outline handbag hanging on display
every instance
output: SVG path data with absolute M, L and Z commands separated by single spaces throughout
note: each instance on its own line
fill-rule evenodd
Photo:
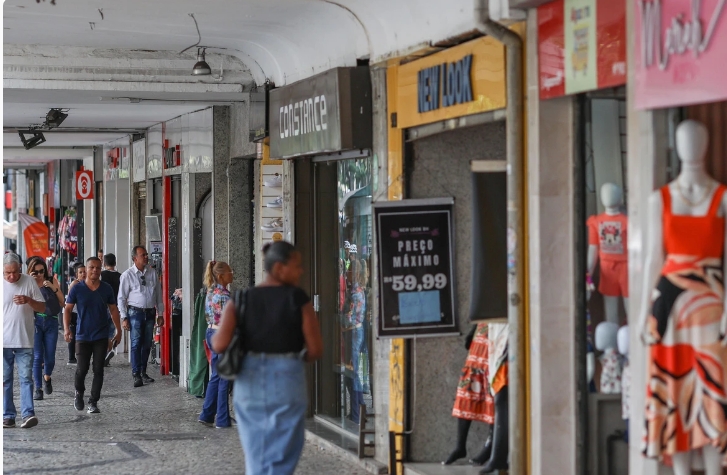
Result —
M 244 318 L 245 316 L 247 289 L 236 291 L 233 297 L 233 302 L 235 306 L 237 323 L 235 332 L 228 347 L 221 355 L 217 362 L 217 373 L 219 377 L 228 380 L 235 380 L 240 372 L 246 352 L 244 344 Z

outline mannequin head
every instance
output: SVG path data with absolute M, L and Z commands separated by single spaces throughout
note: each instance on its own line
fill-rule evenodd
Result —
M 596 327 L 595 336 L 595 345 L 597 350 L 602 351 L 609 349 L 615 349 L 617 346 L 617 338 L 618 326 L 616 323 L 608 322 L 602 322 Z
M 617 335 L 617 340 L 618 350 L 621 355 L 627 356 L 629 351 L 629 329 L 628 324 L 619 328 Z
M 623 196 L 621 188 L 617 185 L 613 183 L 604 183 L 601 188 L 600 192 L 600 196 L 602 204 L 607 208 L 616 208 L 620 206 L 623 202 Z
M 703 166 L 709 138 L 707 128 L 701 123 L 691 119 L 680 122 L 676 130 L 676 144 L 677 152 L 683 166 Z

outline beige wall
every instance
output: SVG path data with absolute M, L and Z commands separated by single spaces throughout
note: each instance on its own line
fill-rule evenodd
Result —
M 529 220 L 530 335 L 530 413 L 531 475 L 559 475 L 576 473 L 577 447 L 575 337 L 576 302 L 574 275 L 575 264 L 574 199 L 574 167 L 575 147 L 574 126 L 575 102 L 573 96 L 545 101 L 539 101 L 537 67 L 537 26 L 533 9 L 528 20 L 527 70 L 528 156 Z

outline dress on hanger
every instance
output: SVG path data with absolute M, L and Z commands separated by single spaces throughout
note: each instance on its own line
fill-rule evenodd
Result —
M 644 332 L 645 342 L 651 345 L 647 376 L 644 451 L 645 456 L 654 457 L 697 449 L 717 441 L 721 452 L 725 451 L 727 430 L 727 390 L 727 348 L 721 345 L 721 322 L 724 312 L 723 258 L 725 242 L 725 218 L 717 215 L 726 187 L 720 184 L 713 196 L 708 212 L 705 216 L 672 215 L 671 196 L 668 186 L 661 188 L 663 204 L 663 232 L 665 260 L 654 296 L 652 312 Z
M 494 400 L 489 390 L 488 377 L 488 361 L 489 353 L 488 324 L 480 322 L 477 326 L 458 385 L 452 415 L 460 419 L 480 421 L 491 425 L 494 420 Z

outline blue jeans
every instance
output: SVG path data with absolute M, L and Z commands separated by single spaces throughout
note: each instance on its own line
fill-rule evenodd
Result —
M 15 419 L 17 415 L 16 408 L 13 401 L 13 373 L 15 361 L 17 362 L 20 385 L 20 393 L 21 413 L 23 418 L 35 415 L 34 411 L 32 370 L 33 360 L 33 348 L 3 348 L 3 382 L 4 386 L 3 413 L 3 419 Z
M 140 311 L 129 307 L 128 312 L 131 328 L 131 359 L 132 373 L 146 373 L 147 365 L 153 340 L 154 327 L 155 323 L 155 311 Z
M 211 351 L 211 370 L 209 382 L 205 393 L 205 397 L 202 411 L 199 417 L 200 420 L 210 423 L 215 422 L 216 427 L 229 427 L 231 423 L 229 415 L 228 399 L 230 383 L 229 381 L 219 377 L 217 371 L 217 365 L 220 355 L 211 350 L 212 348 L 211 340 L 216 330 L 208 328 L 206 332 L 206 342 Z
M 41 384 L 43 379 L 42 372 L 49 377 L 51 376 L 55 365 L 55 356 L 58 338 L 58 328 L 59 324 L 57 318 L 48 316 L 45 317 L 35 316 L 34 352 L 33 373 L 36 388 L 41 388 Z M 43 365 L 43 371 L 40 369 Z
M 307 406 L 307 396 L 304 364 L 302 360 L 289 358 L 276 358 L 269 355 L 246 355 L 241 373 L 234 382 L 234 404 L 236 413 L 238 430 L 244 452 L 247 475 L 280 475 L 293 474 L 304 446 L 305 430 L 305 414 Z

